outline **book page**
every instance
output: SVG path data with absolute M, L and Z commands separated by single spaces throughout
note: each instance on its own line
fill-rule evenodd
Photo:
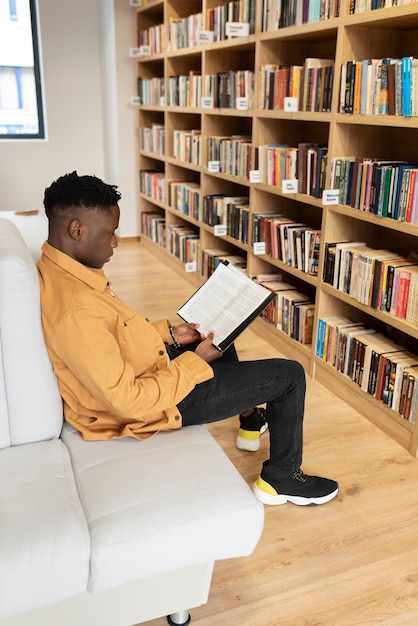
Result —
M 274 295 L 267 289 L 253 281 L 233 265 L 220 263 L 212 275 L 178 311 L 179 316 L 186 321 L 200 324 L 199 331 L 207 336 L 210 331 L 214 332 L 213 344 L 219 347 L 237 329 L 248 320 L 248 324 L 253 318 L 252 314 L 260 308 L 263 304 L 267 305 Z

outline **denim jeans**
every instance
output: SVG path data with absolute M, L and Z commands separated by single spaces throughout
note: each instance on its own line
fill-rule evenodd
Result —
M 274 468 L 279 478 L 299 469 L 302 462 L 303 424 L 306 384 L 304 369 L 298 361 L 276 358 L 252 361 L 238 361 L 234 347 L 230 347 L 220 359 L 212 363 L 214 378 L 200 384 L 178 404 L 183 420 L 183 426 L 219 421 L 242 413 L 255 406 L 265 403 L 270 434 L 270 463 Z M 171 358 L 176 356 L 168 350 Z

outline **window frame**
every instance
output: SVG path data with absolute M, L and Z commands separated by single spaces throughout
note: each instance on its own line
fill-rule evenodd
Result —
M 21 141 L 46 140 L 46 126 L 44 100 L 43 79 L 40 30 L 39 25 L 39 13 L 38 0 L 28 0 L 29 6 L 32 37 L 32 43 L 34 68 L 35 93 L 38 123 L 38 132 L 34 133 L 0 133 L 0 142 L 11 141 Z

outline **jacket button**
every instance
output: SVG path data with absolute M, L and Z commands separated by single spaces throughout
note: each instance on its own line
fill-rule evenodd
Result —
M 164 355 L 164 351 L 160 350 L 159 353 L 160 356 L 163 356 Z
M 180 419 L 180 415 L 176 415 L 174 419 L 177 421 L 181 420 Z

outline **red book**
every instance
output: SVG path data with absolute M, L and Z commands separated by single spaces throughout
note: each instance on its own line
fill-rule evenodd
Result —
M 405 222 L 409 223 L 411 220 L 412 207 L 413 203 L 416 180 L 417 169 L 413 169 L 411 172 L 409 188 L 406 211 L 405 216 Z

